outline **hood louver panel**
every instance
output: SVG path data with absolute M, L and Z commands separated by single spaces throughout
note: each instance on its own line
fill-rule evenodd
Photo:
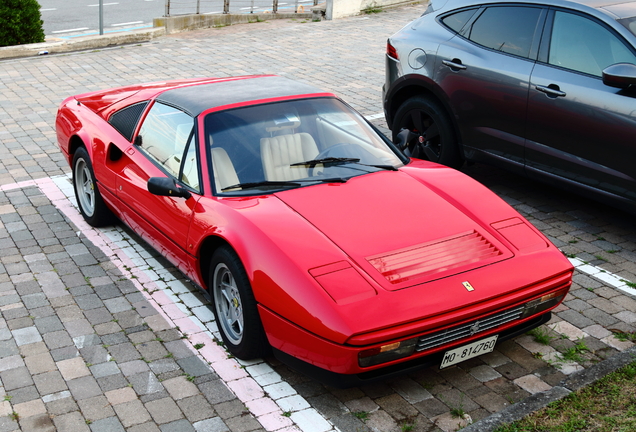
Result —
M 392 284 L 397 284 L 415 278 L 442 272 L 498 257 L 503 253 L 476 231 L 469 232 L 384 254 L 380 256 L 368 257 L 367 261 L 372 265 Z

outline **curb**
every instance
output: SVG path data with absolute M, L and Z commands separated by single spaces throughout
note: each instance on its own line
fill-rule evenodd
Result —
M 632 347 L 609 358 L 591 367 L 574 373 L 564 380 L 558 385 L 549 390 L 535 394 L 522 401 L 510 406 L 499 412 L 493 414 L 462 429 L 462 432 L 491 432 L 504 425 L 509 424 L 543 408 L 551 403 L 562 399 L 571 393 L 579 390 L 593 383 L 624 366 L 636 360 L 636 347 Z
M 102 48 L 113 46 L 140 43 L 147 42 L 155 38 L 162 36 L 166 34 L 165 28 L 150 28 L 117 33 L 118 34 L 82 36 L 67 40 L 61 40 L 57 39 L 41 43 L 2 47 L 0 47 L 0 60 L 35 56 L 49 54 L 55 54 L 72 52 Z

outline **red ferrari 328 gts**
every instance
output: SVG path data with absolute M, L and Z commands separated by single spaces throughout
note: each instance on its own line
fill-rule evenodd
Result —
M 572 265 L 554 245 L 510 206 L 480 184 L 460 172 L 434 163 L 409 158 L 339 98 L 316 88 L 274 75 L 214 79 L 210 78 L 143 84 L 68 97 L 60 106 L 56 122 L 58 143 L 70 166 L 81 215 L 94 227 L 120 219 L 171 261 L 210 296 L 222 338 L 229 352 L 242 360 L 270 354 L 323 381 L 342 386 L 362 383 L 437 362 L 443 368 L 493 350 L 496 343 L 545 323 L 571 287 Z

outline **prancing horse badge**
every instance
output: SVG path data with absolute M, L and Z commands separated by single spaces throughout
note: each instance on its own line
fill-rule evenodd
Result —
M 474 291 L 474 287 L 467 281 L 465 282 L 463 282 L 463 286 L 465 287 L 467 291 Z

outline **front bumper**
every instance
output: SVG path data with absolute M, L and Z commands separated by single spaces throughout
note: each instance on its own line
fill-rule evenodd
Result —
M 440 364 L 446 350 L 439 351 L 432 354 L 419 357 L 373 370 L 351 374 L 338 373 L 319 367 L 288 354 L 274 347 L 273 352 L 276 358 L 290 367 L 327 385 L 338 388 L 345 388 L 365 385 L 397 376 L 413 372 L 422 368 Z M 551 311 L 544 314 L 498 333 L 497 343 L 519 336 L 551 320 Z

